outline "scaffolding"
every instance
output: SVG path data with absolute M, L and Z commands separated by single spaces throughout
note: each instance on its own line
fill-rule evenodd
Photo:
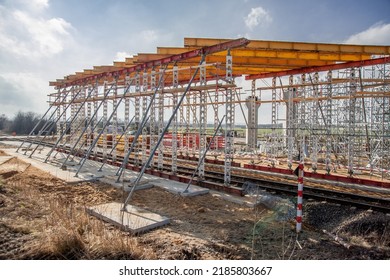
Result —
M 63 168 L 71 161 L 78 159 L 80 172 L 86 159 L 101 157 L 104 163 L 119 166 L 116 174 L 118 182 L 126 179 L 123 171 L 130 165 L 142 175 L 146 170 L 154 170 L 175 175 L 180 171 L 179 160 L 192 159 L 198 162 L 196 183 L 206 180 L 207 162 L 211 159 L 223 161 L 224 187 L 233 187 L 232 172 L 237 166 L 254 165 L 264 165 L 273 169 L 280 168 L 292 171 L 302 157 L 312 173 L 331 174 L 343 174 L 347 177 L 356 177 L 367 173 L 369 178 L 374 180 L 388 180 L 390 165 L 390 103 L 390 48 L 385 46 L 367 46 L 247 40 L 243 38 L 235 40 L 192 38 L 185 38 L 183 48 L 171 48 L 159 47 L 156 54 L 140 54 L 109 66 L 96 66 L 50 83 L 56 91 L 49 95 L 49 108 L 41 120 L 44 125 L 38 136 L 37 146 L 42 145 L 47 139 L 44 131 L 53 126 L 57 127 L 56 136 L 46 160 L 54 160 L 59 153 L 64 155 Z M 241 156 L 239 128 L 239 119 L 246 121 L 247 138 L 244 151 L 251 157 Z M 252 84 L 250 89 L 241 91 L 236 82 L 243 75 Z M 266 133 L 259 132 L 259 117 L 268 118 Z M 33 155 L 36 149 L 25 149 L 25 154 Z M 242 102 L 247 105 L 247 116 L 242 107 Z M 21 146 L 31 147 L 30 142 L 24 142 Z M 235 109 L 240 105 L 243 115 Z M 221 125 L 222 113 L 225 126 Z
M 313 69 L 302 74 L 288 76 L 289 85 L 277 87 L 273 76 L 272 85 L 258 88 L 264 92 L 269 91 L 272 98 L 272 119 L 274 124 L 277 115 L 275 103 L 281 103 L 280 110 L 286 110 L 287 166 L 291 166 L 291 153 L 295 153 L 294 158 L 299 158 L 299 154 L 303 153 L 313 173 L 320 169 L 328 174 L 345 170 L 350 177 L 367 172 L 372 176 L 382 178 L 388 176 L 389 166 L 383 163 L 388 162 L 389 146 L 389 134 L 388 105 L 390 96 L 389 87 L 389 63 L 383 60 L 371 66 L 351 67 L 345 64 L 345 69 L 317 71 Z M 274 134 L 274 138 L 266 138 L 270 145 L 283 141 L 284 135 Z M 286 90 L 284 98 L 275 101 L 276 92 L 279 88 Z M 296 149 L 300 138 L 304 139 L 304 145 L 302 149 Z M 270 83 L 263 80 L 264 85 Z M 279 139 L 275 140 L 275 135 Z

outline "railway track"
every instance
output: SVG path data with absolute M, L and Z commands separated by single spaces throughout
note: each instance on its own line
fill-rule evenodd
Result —
M 383 212 L 390 213 L 390 199 L 355 194 L 315 187 L 305 186 L 304 191 L 304 198 L 311 198 L 317 200 L 332 202 L 347 205 L 354 206 L 363 209 L 370 209 Z M 242 186 L 246 183 L 249 183 L 262 189 L 275 192 L 281 194 L 291 195 L 295 197 L 297 193 L 297 184 L 285 183 L 286 182 L 275 181 L 250 177 L 243 175 L 232 175 L 232 183 L 238 186 Z M 223 182 L 224 173 L 220 172 L 212 171 L 207 171 L 206 180 L 217 181 Z M 189 175 L 194 171 L 185 171 L 182 167 L 179 172 Z M 242 192 L 246 192 L 244 188 Z
M 206 163 L 206 168 L 205 177 L 202 181 L 195 177 L 193 183 L 200 186 L 221 190 L 238 195 L 245 195 L 245 190 L 244 185 L 249 183 L 253 186 L 269 191 L 295 197 L 297 193 L 297 184 L 292 182 L 287 182 L 270 174 L 267 178 L 259 176 L 252 170 L 245 170 L 244 168 L 234 167 L 232 173 L 231 186 L 224 186 L 223 182 L 224 178 L 223 166 L 219 164 L 214 164 Z M 362 209 L 369 209 L 386 213 L 390 213 L 390 201 L 389 197 L 372 196 L 325 188 L 326 187 L 311 186 L 306 183 L 304 191 L 304 198 L 308 198 L 340 204 L 353 206 Z M 173 177 L 170 170 L 170 158 L 164 153 L 164 166 L 162 170 L 157 171 L 156 168 L 148 170 L 147 173 L 187 183 L 192 175 L 197 164 L 197 160 L 177 159 L 178 171 Z M 115 163 L 110 156 L 110 154 L 106 163 L 119 166 L 123 159 L 119 154 Z M 135 164 L 135 157 L 129 158 L 129 168 L 137 171 L 139 169 Z M 100 153 L 93 155 L 94 160 L 104 162 L 103 155 Z M 61 152 L 69 152 L 69 148 L 65 147 L 61 147 Z M 53 147 L 52 143 L 40 143 L 48 147 Z M 82 156 L 83 151 L 79 151 L 78 156 Z

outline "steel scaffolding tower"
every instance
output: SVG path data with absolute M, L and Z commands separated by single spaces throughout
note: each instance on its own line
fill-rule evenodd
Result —
M 390 159 L 390 118 L 389 111 L 390 85 L 389 49 L 378 46 L 353 46 L 349 45 L 296 43 L 248 40 L 243 39 L 233 40 L 193 39 L 187 38 L 184 48 L 159 48 L 155 54 L 140 54 L 119 64 L 97 67 L 53 82 L 57 90 L 50 97 L 50 107 L 41 122 L 44 126 L 35 141 L 36 146 L 30 154 L 31 143 L 27 143 L 26 153 L 32 156 L 39 146 L 49 140 L 44 131 L 49 131 L 53 126 L 57 126 L 57 132 L 52 141 L 54 146 L 46 157 L 47 161 L 59 153 L 65 157 L 64 166 L 72 159 L 81 158 L 79 171 L 87 158 L 101 158 L 103 163 L 121 165 L 117 173 L 118 181 L 123 180 L 123 170 L 130 167 L 143 172 L 150 169 L 157 173 L 166 173 L 179 177 L 181 160 L 198 160 L 196 183 L 207 184 L 207 170 L 211 154 L 215 163 L 223 161 L 225 187 L 232 187 L 232 172 L 236 166 L 246 164 L 267 166 L 271 170 L 286 169 L 289 173 L 302 157 L 313 173 L 332 175 L 336 173 L 354 177 L 364 175 L 376 179 L 389 179 Z M 240 131 L 235 124 L 243 119 L 248 123 L 248 137 L 246 155 L 243 149 L 246 140 L 234 136 Z M 252 82 L 250 90 L 241 90 L 235 83 L 241 75 Z M 266 131 L 258 136 L 257 115 L 258 109 Z M 225 106 L 224 128 L 220 131 L 219 106 Z M 257 139 L 265 149 L 256 149 Z M 241 103 L 247 103 L 247 117 Z M 241 111 L 234 112 L 237 105 L 241 107 Z M 261 94 L 261 99 L 256 96 L 257 89 Z M 377 58 L 372 58 L 372 54 L 381 55 Z M 238 148 L 242 153 L 235 153 Z

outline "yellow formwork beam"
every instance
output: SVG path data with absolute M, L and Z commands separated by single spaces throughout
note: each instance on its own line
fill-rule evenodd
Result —
M 278 58 L 258 57 L 248 57 L 238 56 L 233 58 L 234 65 L 249 67 L 283 67 L 287 68 L 294 67 L 294 68 L 299 67 L 318 66 L 334 64 L 337 61 L 327 60 L 317 60 L 295 59 Z M 169 55 L 163 54 L 154 54 L 149 53 L 145 54 L 138 54 L 137 58 L 135 62 L 138 63 L 144 63 L 151 60 L 160 59 L 167 57 Z M 226 64 L 226 58 L 221 55 L 210 55 L 206 57 L 206 63 L 215 63 Z M 197 64 L 200 60 L 196 58 L 194 59 L 190 59 L 180 62 L 180 64 Z
M 370 59 L 372 55 L 360 54 L 331 53 L 304 52 L 302 51 L 298 52 L 292 51 L 259 50 L 245 49 L 238 49 L 230 51 L 233 57 L 239 57 L 272 58 L 282 59 L 301 60 L 333 61 L 354 61 Z
M 143 63 L 148 62 L 153 60 L 162 59 L 168 57 L 169 55 L 160 54 L 148 53 L 139 53 L 135 59 L 134 58 L 134 63 Z M 196 60 L 199 62 L 199 59 Z
M 171 55 L 179 54 L 190 51 L 195 50 L 200 48 L 179 47 L 157 47 L 157 54 L 170 56 Z
M 302 60 L 306 60 L 329 61 L 335 62 L 338 61 L 356 61 L 370 59 L 371 55 L 367 54 L 355 53 L 337 53 L 327 52 L 329 53 L 322 52 L 300 51 L 275 50 L 273 49 L 269 50 L 265 50 L 255 49 L 245 48 L 247 49 L 237 49 L 231 50 L 231 54 L 234 62 L 234 58 L 244 57 L 251 58 L 270 58 L 279 59 Z M 192 50 L 194 48 L 170 48 L 164 47 L 157 49 L 158 54 L 165 55 L 170 55 L 179 54 L 188 51 Z M 214 56 L 225 56 L 227 52 L 221 52 L 219 53 L 215 53 Z
M 130 66 L 136 64 L 134 61 L 134 57 L 130 57 L 132 58 L 125 58 L 125 62 L 127 66 L 128 64 Z
M 363 45 L 341 44 L 318 43 L 298 42 L 272 41 L 258 40 L 250 40 L 250 42 L 247 46 L 248 49 L 282 50 L 300 51 L 323 52 L 345 53 L 349 53 L 373 55 L 390 55 L 390 46 L 372 45 Z M 184 46 L 187 47 L 196 47 L 196 48 L 213 45 L 214 44 L 229 41 L 229 39 L 196 38 L 184 38 Z
M 122 69 L 120 68 L 122 67 L 117 67 L 109 65 L 104 65 L 106 66 L 93 66 L 94 70 L 98 72 L 108 72 L 118 70 Z
M 120 61 L 122 62 L 116 61 L 113 62 L 114 67 L 115 67 L 123 68 L 128 67 L 128 63 L 127 65 L 126 62 L 124 62 Z
M 342 61 L 358 61 L 370 59 L 372 55 L 390 55 L 390 46 L 364 45 L 336 44 L 295 42 L 269 41 L 261 40 L 251 40 L 247 47 L 230 50 L 233 57 L 233 75 L 254 74 L 283 71 L 291 69 L 315 66 L 324 66 Z M 165 57 L 229 41 L 231 39 L 191 38 L 185 38 L 184 43 L 185 47 L 157 47 L 157 54 L 146 54 L 142 53 L 131 57 L 125 58 L 125 61 L 115 61 L 111 66 L 96 66 L 92 69 L 85 70 L 65 77 L 64 78 L 50 83 L 50 85 L 55 85 L 64 83 L 97 74 L 119 70 L 134 66 L 140 63 L 144 63 L 155 60 L 160 60 Z M 208 73 L 210 69 L 210 75 L 223 75 L 224 68 L 227 50 L 207 56 L 206 63 L 211 64 L 219 64 L 214 69 L 207 68 Z M 198 65 L 199 59 L 189 59 L 180 61 L 177 65 L 185 67 Z M 113 80 L 110 76 L 108 79 Z

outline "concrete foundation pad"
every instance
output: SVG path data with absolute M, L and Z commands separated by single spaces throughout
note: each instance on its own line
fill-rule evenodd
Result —
M 139 190 L 149 188 L 153 186 L 159 187 L 167 191 L 172 193 L 177 194 L 184 196 L 194 196 L 201 195 L 209 193 L 209 189 L 193 185 L 188 188 L 187 192 L 183 193 L 186 188 L 187 188 L 187 184 L 175 181 L 162 178 L 148 174 L 144 174 L 143 178 L 138 185 L 136 190 Z M 100 173 L 104 175 L 104 178 L 100 179 L 99 181 L 121 188 L 123 187 L 122 183 L 115 183 L 117 177 L 112 175 L 113 173 L 112 169 L 107 171 L 103 171 Z M 131 185 L 131 182 L 135 181 L 138 176 L 138 172 L 130 170 L 125 170 L 126 178 L 125 185 Z M 129 187 L 124 190 L 128 191 L 132 188 Z M 106 168 L 114 168 L 108 166 Z M 116 168 L 113 169 L 116 171 Z
M 0 165 L 12 159 L 13 158 L 15 158 L 15 156 L 1 156 L 0 159 Z
M 143 183 L 145 184 L 141 184 L 137 186 L 135 190 L 137 191 L 138 190 L 143 190 L 151 188 L 155 187 L 154 186 L 154 185 L 150 183 Z M 126 187 L 125 191 L 129 191 L 128 192 L 132 190 L 130 189 L 134 188 L 130 185 L 131 186 Z
M 165 190 L 172 193 L 187 197 L 201 195 L 209 193 L 209 189 L 193 185 L 190 185 L 190 186 L 185 193 L 185 191 L 187 187 L 187 184 L 171 180 L 163 179 L 156 179 L 151 182 L 152 184 Z
M 151 230 L 155 228 L 163 226 L 169 223 L 170 219 L 155 213 L 153 213 L 135 206 L 128 205 L 126 211 L 122 211 L 123 204 L 116 202 L 111 203 L 103 204 L 87 208 L 88 213 L 94 216 L 118 227 L 125 231 L 130 232 L 134 234 L 140 233 Z
M 69 183 L 76 183 L 88 181 L 95 181 L 97 180 L 119 188 L 123 188 L 123 183 L 116 183 L 117 178 L 115 175 L 118 167 L 106 164 L 100 173 L 98 170 L 103 163 L 90 160 L 86 160 L 85 164 L 78 174 L 78 178 L 74 176 L 79 166 L 74 164 L 78 163 L 79 159 L 77 157 L 75 161 L 67 161 L 65 170 L 58 168 L 61 166 L 65 159 L 64 155 L 59 154 L 54 160 L 53 158 L 46 163 L 43 162 L 50 149 L 48 148 L 44 148 L 44 153 L 40 154 L 35 153 L 32 159 L 27 156 L 20 153 L 16 153 L 15 149 L 3 149 L 11 156 L 17 157 L 24 161 L 61 179 Z M 186 192 L 187 184 L 155 176 L 148 174 L 144 174 L 142 180 L 138 185 L 136 190 L 148 188 L 155 186 L 175 194 L 192 197 L 191 196 L 201 195 L 209 193 L 209 189 L 193 185 L 190 186 Z M 138 176 L 138 172 L 130 170 L 125 170 L 123 178 L 125 178 L 125 191 L 131 191 L 131 184 Z
M 103 176 L 103 177 L 99 179 L 99 182 L 105 183 L 115 187 L 121 189 L 124 187 L 124 190 L 128 192 L 132 189 L 131 182 L 123 182 L 125 183 L 120 182 L 116 182 L 117 177 L 111 176 Z M 141 181 L 137 187 L 136 186 L 136 190 L 139 190 L 146 189 L 154 187 L 155 186 L 147 181 Z
M 93 181 L 97 180 L 93 176 L 93 174 L 80 173 L 78 177 L 74 177 L 75 173 L 75 169 L 68 168 L 67 170 L 61 170 L 58 166 L 54 165 L 50 162 L 46 163 L 43 162 L 45 157 L 44 155 L 37 155 L 32 158 L 28 157 L 28 155 L 24 155 L 20 153 L 16 153 L 15 149 L 3 149 L 6 153 L 10 155 L 18 158 L 27 163 L 52 175 L 69 183 L 76 183 L 89 181 Z
M 110 166 L 106 166 L 101 172 L 94 172 L 101 176 L 99 180 L 100 182 L 108 184 L 117 188 L 122 189 L 125 187 L 125 191 L 130 191 L 131 189 L 131 183 L 135 181 L 137 176 L 135 175 L 137 174 L 131 174 L 130 176 L 126 176 L 126 180 L 123 182 L 117 182 L 118 177 L 115 175 L 116 171 L 116 169 L 112 169 Z M 143 179 L 138 185 L 136 190 L 145 189 L 153 187 L 153 186 L 148 179 Z M 89 170 L 91 169 L 87 169 L 85 170 Z
M 256 199 L 250 198 L 252 197 L 244 196 L 242 197 L 226 193 L 222 192 L 214 191 L 212 191 L 210 192 L 213 197 L 217 197 L 222 199 L 228 201 L 241 205 L 244 205 L 248 207 L 253 208 L 257 205 Z
M 65 162 L 65 158 L 62 158 L 53 160 L 51 161 L 55 161 L 57 163 L 62 165 L 63 164 L 68 167 L 79 166 L 79 162 L 77 161 L 69 161 L 69 160 Z

